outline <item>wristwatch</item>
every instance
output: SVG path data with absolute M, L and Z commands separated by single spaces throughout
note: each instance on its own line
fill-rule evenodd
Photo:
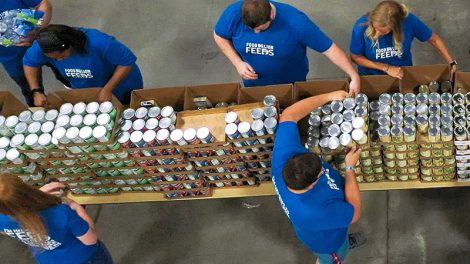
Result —
M 455 60 L 454 60 L 449 64 L 451 68 L 452 67 L 455 65 L 458 65 L 458 62 Z
M 345 171 L 355 171 L 354 166 L 346 166 L 345 169 Z
M 34 95 L 36 93 L 40 93 L 44 94 L 44 88 L 40 87 L 39 88 L 35 88 L 31 90 L 31 95 Z

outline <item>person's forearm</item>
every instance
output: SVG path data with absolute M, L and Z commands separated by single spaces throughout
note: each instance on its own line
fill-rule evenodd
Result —
M 390 65 L 386 64 L 381 62 L 373 61 L 369 59 L 364 56 L 360 55 L 351 55 L 351 57 L 352 61 L 361 66 L 378 70 L 385 72 L 389 69 Z
M 29 85 L 31 89 L 35 89 L 41 87 L 40 83 L 39 79 L 40 80 L 39 76 L 41 72 L 41 68 L 37 67 L 32 67 L 25 65 L 24 66 L 24 72 Z
M 78 215 L 89 224 L 89 228 L 93 231 L 96 231 L 96 227 L 94 222 L 92 218 L 89 216 L 84 207 L 74 201 L 72 201 L 73 205 L 73 209 L 77 212 Z
M 354 171 L 352 171 L 348 170 L 347 172 L 346 170 L 345 181 L 345 193 L 346 199 L 354 208 L 354 214 L 352 222 L 353 223 L 357 222 L 360 218 L 362 205 L 359 186 L 356 179 L 356 175 Z
M 232 42 L 231 41 L 226 39 L 219 36 L 214 32 L 214 34 L 213 32 L 215 42 L 224 54 L 231 62 L 235 67 L 238 64 L 243 61 L 239 54 L 238 53 L 235 49 Z
M 118 65 L 115 70 L 111 78 L 110 79 L 103 88 L 109 92 L 112 92 L 129 74 L 132 70 L 133 66 L 132 65 L 128 66 L 124 66 Z
M 438 34 L 434 33 L 433 34 L 430 40 L 429 39 L 430 44 L 434 46 L 438 51 L 446 62 L 448 64 L 449 64 L 453 61 L 453 57 L 444 41 Z
M 281 115 L 281 119 L 286 119 L 297 122 L 306 116 L 312 111 L 317 108 L 327 103 L 331 100 L 328 93 L 324 94 L 307 98 L 300 101 L 286 108 Z
M 50 0 L 43 0 L 37 7 L 37 9 L 45 12 L 45 13 L 41 27 L 46 27 L 50 23 L 52 16 L 52 4 L 48 1 Z
M 352 79 L 359 79 L 359 76 L 357 71 L 351 62 L 342 49 L 340 49 L 334 42 L 333 45 L 326 51 L 323 54 L 328 57 L 330 61 L 331 61 L 342 70 Z

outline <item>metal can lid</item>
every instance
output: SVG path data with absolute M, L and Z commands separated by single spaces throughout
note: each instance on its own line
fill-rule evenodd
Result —
M 225 133 L 228 135 L 233 135 L 237 133 L 238 129 L 237 125 L 233 123 L 229 123 L 231 124 L 227 124 L 225 128 Z
M 326 124 L 332 123 L 331 122 L 331 115 L 323 115 L 321 118 L 321 123 Z
M 360 117 L 356 117 L 352 122 L 353 128 L 357 129 L 361 129 L 362 128 L 365 126 L 365 122 L 364 118 Z
M 403 94 L 399 93 L 394 93 L 392 96 L 392 102 L 395 104 L 403 104 L 404 98 Z
M 351 133 L 352 129 L 353 131 L 353 126 L 351 122 L 343 122 L 340 127 L 342 133 L 347 134 Z
M 387 136 L 391 134 L 390 128 L 388 127 L 381 126 L 380 128 L 379 126 L 378 133 L 380 137 Z
M 15 127 L 15 133 L 18 134 L 23 134 L 27 132 L 28 126 L 27 124 L 23 122 L 19 122 Z
M 268 119 L 264 120 L 264 124 L 265 128 L 270 129 L 274 129 L 277 125 L 277 120 L 274 118 L 266 118 Z
M 22 122 L 27 122 L 32 119 L 32 112 L 28 110 L 21 112 L 18 116 L 19 121 Z
M 10 160 L 14 160 L 18 158 L 20 156 L 20 152 L 15 148 L 12 148 L 7 151 L 5 157 L 6 155 L 6 159 Z
M 90 136 L 91 138 L 93 134 L 93 130 L 92 128 L 88 126 L 86 126 L 82 127 L 79 131 L 79 136 L 80 138 L 85 140 L 90 138 Z
M 143 135 L 143 139 L 146 143 L 151 142 L 156 139 L 156 132 L 153 130 L 148 130 L 146 131 L 145 131 Z
M 373 111 L 375 112 L 371 112 L 370 115 L 370 119 L 374 121 L 378 121 L 378 120 L 381 115 L 378 111 Z
M 99 111 L 102 113 L 110 113 L 112 112 L 114 108 L 113 104 L 109 101 L 105 101 L 100 104 Z
M 325 114 L 331 114 L 331 106 L 330 104 L 326 104 L 322 106 L 321 109 L 322 113 Z
M 328 134 L 332 137 L 336 137 L 340 135 L 341 131 L 339 125 L 335 124 L 333 124 L 328 127 Z
M 330 137 L 329 141 L 328 146 L 331 150 L 335 150 L 336 149 L 340 146 L 340 142 L 338 138 L 336 137 Z
M 158 141 L 163 141 L 168 139 L 170 134 L 169 130 L 167 129 L 161 129 L 159 130 L 158 131 L 156 137 Z
M 4 149 L 8 147 L 10 144 L 10 139 L 7 137 L 1 137 L 0 140 L 0 149 Z
M 403 130 L 404 134 L 407 135 L 414 135 L 416 132 L 416 128 L 411 126 L 405 126 Z
M 329 143 L 330 139 L 329 137 L 323 137 L 325 138 L 321 138 L 319 143 L 320 147 L 324 148 L 328 148 Z
M 397 126 L 393 126 L 390 131 L 392 136 L 397 136 L 403 133 L 403 129 L 401 127 Z
M 118 141 L 119 144 L 123 144 L 128 142 L 130 139 L 130 134 L 127 132 L 122 132 L 119 136 L 117 141 Z
M 41 121 L 45 119 L 45 111 L 41 109 L 37 110 L 32 114 L 32 120 L 35 121 Z
M 12 115 L 12 116 L 7 117 L 5 123 L 6 126 L 12 128 L 16 126 L 18 124 L 19 120 L 17 116 Z
M 428 130 L 429 135 L 435 136 L 436 135 L 440 133 L 440 128 L 436 126 L 430 126 Z
M 373 111 L 378 111 L 380 106 L 380 102 L 377 100 L 373 100 L 375 101 L 370 102 L 370 110 Z
M 392 114 L 395 114 L 402 113 L 404 109 L 403 105 L 399 105 L 395 104 L 391 107 Z
M 172 124 L 172 122 L 170 118 L 166 117 L 165 117 L 161 119 L 160 119 L 159 123 L 159 127 L 163 129 L 168 129 Z
M 263 102 L 265 106 L 275 106 L 277 100 L 275 96 L 273 95 L 266 95 L 264 98 Z
M 343 146 L 349 146 L 352 142 L 352 138 L 350 134 L 342 134 L 339 139 L 340 140 L 340 144 Z
M 72 113 L 73 109 L 73 104 L 69 103 L 66 103 L 62 104 L 59 110 L 59 114 L 62 115 L 70 115 Z
M 419 93 L 416 97 L 417 104 L 418 103 L 427 103 L 429 100 L 429 98 L 427 93 Z
M 268 106 L 270 107 L 265 107 L 264 110 L 264 115 L 267 117 L 275 117 L 277 114 L 277 109 L 273 106 Z
M 52 132 L 52 136 L 57 139 L 59 140 L 60 139 L 64 138 L 66 135 L 67 130 L 63 127 L 58 127 Z
M 414 125 L 416 124 L 416 120 L 415 116 L 411 115 L 407 115 L 409 116 L 405 116 L 403 119 L 404 124 L 407 125 Z
M 194 128 L 189 128 L 185 130 L 184 131 L 184 136 L 183 136 L 185 140 L 189 142 L 189 141 L 193 141 L 196 138 L 197 132 Z
M 42 132 L 45 133 L 51 133 L 54 129 L 54 122 L 50 121 L 46 121 L 46 122 L 42 124 L 41 129 Z
M 70 119 L 70 125 L 76 127 L 78 127 L 82 125 L 83 121 L 83 117 L 84 116 L 76 114 L 78 115 L 73 115 Z
M 440 114 L 440 105 L 434 104 L 433 104 L 429 106 L 428 110 L 430 114 Z
M 139 119 L 142 119 L 146 117 L 148 113 L 148 109 L 144 107 L 138 107 L 140 108 L 136 109 L 135 113 L 135 117 Z
M 332 123 L 333 123 L 338 125 L 342 123 L 344 118 L 343 119 L 343 115 L 339 113 L 334 113 L 331 115 L 331 119 Z
M 66 132 L 66 136 L 67 138 L 72 140 L 77 138 L 79 134 L 79 128 L 75 127 L 72 127 L 68 128 Z
M 35 122 L 31 123 L 28 127 L 28 133 L 33 134 L 35 134 L 39 132 L 41 128 L 41 123 L 37 122 Z
M 96 121 L 98 125 L 109 125 L 111 123 L 111 119 L 110 115 L 106 113 L 103 113 L 99 115 L 98 116 Z
M 99 106 L 100 106 L 98 102 L 91 102 L 86 105 L 86 112 L 90 114 L 96 114 L 99 110 Z
M 367 108 L 360 106 L 362 107 L 357 107 L 354 112 L 355 112 L 355 115 L 360 117 L 364 117 L 367 116 L 368 112 Z
M 379 110 L 380 114 L 385 115 L 389 115 L 391 112 L 391 107 L 390 105 L 382 104 L 381 104 L 379 108 Z
M 145 126 L 145 120 L 143 119 L 136 119 L 133 123 L 132 128 L 134 129 L 132 130 L 138 131 L 143 130 Z
M 444 125 L 452 125 L 453 119 L 454 118 L 450 115 L 445 114 L 441 115 L 441 123 Z
M 94 126 L 97 122 L 97 116 L 94 114 L 90 113 L 86 115 L 85 115 L 83 119 L 83 124 L 86 126 Z
M 161 110 L 160 107 L 156 106 L 154 106 L 148 109 L 148 117 L 152 118 L 156 118 L 157 117 L 161 114 Z
M 161 109 L 161 116 L 164 117 L 168 117 L 172 115 L 173 113 L 174 115 L 174 110 L 172 106 L 166 106 Z
M 334 100 L 336 101 L 332 101 L 330 105 L 332 112 L 337 113 L 338 113 L 342 111 L 344 107 L 343 106 L 343 102 L 338 100 Z
M 132 128 L 133 124 L 133 122 L 129 120 L 125 120 L 123 124 L 121 126 L 121 131 L 128 131 Z
M 391 103 L 391 95 L 387 93 L 386 93 L 379 95 L 379 100 L 381 104 L 390 105 Z
M 51 109 L 47 111 L 45 115 L 45 119 L 48 121 L 55 121 L 59 115 L 59 112 L 55 109 Z
M 62 127 L 67 126 L 70 122 L 70 117 L 67 115 L 62 115 L 58 117 L 56 121 L 56 127 Z
M 448 93 L 450 92 L 446 92 L 442 94 L 441 95 L 441 103 L 443 103 L 444 105 L 444 103 L 448 104 L 452 102 L 452 94 Z
M 122 116 L 124 120 L 131 120 L 135 115 L 135 110 L 131 108 L 128 108 L 124 110 Z
M 393 116 L 392 114 L 391 120 L 391 124 L 393 125 L 402 124 L 403 122 L 403 116 L 399 114 L 394 114 Z
M 251 110 L 251 114 L 253 119 L 262 119 L 264 115 L 264 110 L 261 108 L 256 108 Z
M 415 102 L 416 100 L 416 95 L 412 93 L 406 93 L 404 96 L 404 102 L 408 104 L 411 103 Z
M 4 149 L 0 149 L 0 161 L 5 160 L 6 156 L 6 150 Z
M 419 116 L 419 114 L 424 114 L 428 113 L 428 106 L 425 104 L 418 104 L 416 108 L 416 112 Z
M 343 120 L 346 121 L 352 122 L 353 118 L 354 120 L 355 114 L 353 110 L 345 110 L 343 113 Z
M 157 128 L 159 123 L 157 119 L 155 118 L 150 118 L 146 121 L 145 126 L 145 128 L 151 130 L 153 130 Z
M 227 124 L 230 123 L 236 123 L 236 122 L 238 118 L 238 114 L 236 112 L 230 111 L 232 112 L 228 112 L 225 116 L 225 121 Z
M 354 98 L 352 97 L 348 97 L 344 99 L 342 103 L 344 108 L 344 109 L 349 110 L 355 109 L 354 108 L 356 104 L 356 102 Z
M 405 115 L 414 115 L 414 114 L 416 111 L 416 107 L 415 105 L 407 104 L 406 106 L 405 104 L 404 111 Z
M 209 128 L 207 127 L 202 127 L 197 130 L 197 137 L 200 139 L 205 139 L 209 137 L 211 133 L 210 132 Z
M 429 121 L 430 125 L 435 124 L 440 124 L 440 116 L 438 115 L 430 115 L 429 117 Z
M 314 126 L 319 126 L 321 122 L 321 119 L 319 115 L 315 114 L 311 114 L 308 121 L 309 125 Z M 261 119 L 260 121 L 262 121 Z
M 179 140 L 183 139 L 183 134 L 184 136 L 183 130 L 179 129 L 176 129 L 172 131 L 170 135 L 170 139 L 174 142 L 181 141 Z
M 441 98 L 439 93 L 435 92 L 431 92 L 433 93 L 430 93 L 428 99 L 429 97 L 429 101 L 435 103 L 440 102 Z
M 24 143 L 25 137 L 23 134 L 17 134 L 13 136 L 10 141 L 10 145 L 12 148 L 16 148 Z
M 48 133 L 44 133 L 39 136 L 38 141 L 39 145 L 44 146 L 46 146 L 50 144 L 51 142 L 52 136 Z
M 441 107 L 441 112 L 444 113 L 451 114 L 452 112 L 452 106 L 449 104 L 442 104 Z
M 87 107 L 86 103 L 82 102 L 80 102 L 76 103 L 73 107 L 73 113 L 77 115 L 81 115 L 86 112 L 86 107 Z
M 240 122 L 238 125 L 238 131 L 241 133 L 248 133 L 250 131 L 251 127 L 249 123 L 244 121 L 245 122 Z
M 357 95 L 355 99 L 356 103 L 356 105 L 363 105 L 367 104 L 368 100 L 367 94 L 366 96 L 364 93 L 360 93 L 358 94 Z
M 448 136 L 451 135 L 452 135 L 452 128 L 449 126 L 444 126 L 446 127 L 441 127 L 441 133 Z
M 29 146 L 32 146 L 38 143 L 38 138 L 39 138 L 37 134 L 31 134 L 27 135 L 24 141 L 25 144 Z
M 140 131 L 135 131 L 131 133 L 130 138 L 131 142 L 136 143 L 140 142 L 143 138 L 143 133 Z
M 262 131 L 264 128 L 264 122 L 261 120 L 254 120 L 251 124 L 251 129 L 254 131 Z

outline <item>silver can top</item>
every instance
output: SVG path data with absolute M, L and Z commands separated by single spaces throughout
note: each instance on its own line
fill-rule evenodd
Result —
M 135 115 L 135 110 L 131 108 L 128 108 L 124 110 L 122 116 L 124 120 L 131 120 Z
M 344 107 L 343 108 L 343 103 L 342 101 L 334 100 L 336 101 L 332 101 L 330 106 L 333 113 L 340 113 L 342 111 Z
M 330 137 L 328 145 L 328 147 L 332 150 L 338 149 L 340 145 L 340 141 L 339 141 L 338 137 Z
M 153 130 L 147 130 L 143 135 L 143 140 L 147 143 L 154 141 L 156 138 L 156 132 Z
M 202 127 L 197 130 L 197 137 L 200 139 L 205 139 L 209 137 L 211 133 L 210 132 L 209 128 L 207 127 Z
M 343 146 L 349 146 L 352 142 L 352 138 L 350 134 L 342 134 L 339 139 L 340 140 L 340 144 Z
M 343 120 L 345 121 L 352 122 L 353 118 L 354 120 L 355 114 L 353 110 L 345 110 L 343 113 Z
M 20 157 L 20 153 L 19 152 L 16 148 L 12 148 L 7 151 L 5 156 L 7 157 L 5 158 L 11 161 L 16 159 Z
M 7 117 L 5 121 L 5 125 L 10 128 L 14 128 L 19 122 L 19 120 L 17 116 L 12 115 L 12 116 Z
M 17 148 L 23 144 L 25 140 L 25 136 L 22 134 L 17 134 L 13 136 L 10 141 L 10 147 L 15 148 Z
M 321 110 L 324 115 L 330 115 L 331 113 L 331 106 L 330 104 L 326 104 L 322 106 Z
M 100 106 L 98 102 L 91 102 L 86 105 L 86 112 L 89 114 L 95 114 L 95 115 L 97 114 L 99 110 L 99 106 Z
M 123 132 L 119 135 L 118 139 L 118 143 L 121 144 L 123 144 L 129 141 L 130 139 L 130 134 L 127 132 Z
M 399 93 L 396 93 L 392 94 L 392 99 L 391 97 L 392 103 L 392 104 L 401 105 L 402 105 L 404 101 L 404 97 L 403 94 Z
M 70 117 L 67 115 L 62 115 L 58 117 L 56 121 L 56 127 L 64 127 L 70 124 Z
M 70 125 L 74 127 L 80 127 L 83 123 L 83 116 L 81 115 L 75 114 L 77 115 L 73 115 L 70 119 Z
M 391 95 L 386 93 L 379 95 L 379 102 L 382 104 L 387 105 L 391 105 Z
M 38 110 L 36 110 L 32 115 L 32 120 L 35 121 L 41 122 L 45 120 L 45 116 L 46 114 L 44 110 L 40 109 Z
M 86 111 L 86 107 L 87 105 L 83 102 L 80 102 L 76 103 L 73 107 L 73 113 L 76 115 L 84 115 L 84 114 Z
M 184 129 L 184 134 L 183 136 L 186 141 L 190 142 L 192 141 L 196 138 L 197 132 L 194 128 L 189 128 L 185 130 Z
M 264 129 L 264 122 L 261 120 L 254 120 L 251 124 L 251 128 L 254 132 L 261 131 Z
M 267 107 L 264 108 L 264 113 L 265 117 L 270 118 L 268 117 L 273 117 L 277 116 L 277 109 L 275 107 L 271 106 Z
M 163 129 L 168 129 L 172 124 L 172 122 L 170 118 L 166 117 L 165 117 L 161 119 L 160 119 L 159 123 L 159 127 Z
M 238 125 L 238 131 L 241 133 L 248 133 L 250 131 L 251 127 L 249 123 L 247 122 L 240 122 Z
M 161 111 L 160 107 L 156 106 L 154 106 L 148 109 L 148 114 L 147 114 L 149 118 L 154 118 L 158 117 L 161 113 Z
M 30 134 L 28 135 L 27 135 L 24 141 L 25 144 L 29 146 L 33 146 L 37 144 L 38 144 L 38 138 L 39 138 L 37 134 Z
M 179 144 L 181 143 L 178 143 L 179 142 L 182 140 L 184 140 L 183 137 L 184 133 L 183 130 L 179 129 L 177 129 L 173 130 L 170 134 L 170 139 L 174 142 L 176 142 Z
M 446 92 L 441 95 L 441 104 L 451 104 L 452 102 L 452 95 L 450 93 Z
M 404 110 L 404 114 L 405 116 L 414 115 L 416 114 L 416 107 L 415 105 L 407 104 L 406 106 L 405 104 Z
M 135 131 L 131 133 L 130 138 L 131 142 L 134 143 L 138 143 L 143 140 L 143 133 L 140 131 Z
M 378 135 L 381 137 L 389 136 L 391 133 L 390 128 L 388 127 L 379 127 L 378 131 Z
M 252 109 L 251 112 L 252 118 L 256 120 L 257 119 L 263 119 L 264 117 L 264 112 L 262 108 L 254 108 L 256 109 Z
M 320 147 L 323 148 L 328 148 L 329 143 L 330 139 L 329 137 L 325 137 L 321 139 L 319 143 Z
M 28 127 L 28 133 L 31 134 L 36 134 L 40 132 L 41 128 L 41 123 L 37 122 L 35 122 L 31 123 Z
M 430 104 L 428 110 L 430 115 L 437 114 L 435 115 L 440 114 L 440 105 L 436 104 Z
M 353 128 L 358 129 L 360 129 L 364 127 L 365 126 L 365 122 L 364 118 L 360 117 L 356 117 L 356 119 L 355 117 L 352 123 Z
M 225 121 L 227 124 L 230 123 L 235 123 L 238 119 L 238 114 L 236 112 L 230 111 L 232 112 L 228 112 L 225 116 Z
M 416 118 L 416 122 L 418 125 L 422 125 L 428 122 L 428 116 L 426 115 L 418 115 Z
M 331 120 L 333 124 L 335 124 L 340 125 L 343 121 L 343 115 L 339 113 L 333 113 L 331 116 Z
M 51 121 L 46 121 L 46 122 L 42 124 L 41 129 L 42 133 L 52 133 L 52 132 L 54 129 L 54 123 Z
M 402 126 L 403 124 L 403 116 L 398 114 L 394 114 L 391 118 L 391 122 L 392 126 L 399 125 L 397 126 Z
M 236 134 L 238 132 L 238 128 L 236 124 L 232 123 L 228 124 L 227 124 L 225 128 L 225 133 L 230 136 Z
M 352 110 L 356 106 L 356 102 L 354 98 L 350 97 L 348 97 L 343 100 L 343 105 L 344 109 L 348 110 Z
M 379 113 L 382 115 L 390 115 L 391 113 L 391 106 L 386 104 L 381 104 L 379 108 Z
M 366 106 L 368 102 L 368 97 L 364 93 L 361 93 L 357 94 L 357 95 L 355 99 L 356 105 L 361 105 Z
M 90 114 L 92 113 L 85 115 L 83 119 L 83 124 L 86 126 L 92 126 L 96 125 L 97 121 L 97 116 L 94 114 Z
M 135 117 L 139 119 L 145 119 L 143 118 L 147 117 L 148 111 L 148 109 L 144 107 L 139 107 L 141 108 L 136 109 L 135 113 Z
M 328 127 L 328 134 L 332 137 L 338 137 L 340 135 L 341 131 L 340 126 L 336 124 L 332 124 L 332 125 Z
M 19 121 L 22 122 L 28 123 L 32 122 L 32 112 L 28 110 L 21 112 L 18 116 Z
M 418 104 L 425 104 L 429 103 L 429 98 L 427 93 L 420 93 L 416 96 L 416 100 Z
M 416 95 L 412 93 L 406 93 L 404 96 L 404 103 L 407 104 L 415 104 L 416 102 Z
M 277 101 L 276 97 L 273 95 L 266 95 L 264 98 L 263 102 L 265 106 L 275 106 Z
M 150 118 L 146 121 L 145 126 L 145 128 L 150 130 L 154 130 L 158 127 L 159 123 L 157 119 L 155 118 Z
M 373 113 L 373 111 L 378 111 L 380 106 L 380 102 L 377 100 L 373 100 L 375 101 L 370 102 L 370 109 Z
M 59 112 L 55 109 L 51 109 L 47 111 L 45 115 L 45 120 L 50 121 L 54 121 L 58 118 L 59 114 Z
M 96 121 L 98 125 L 102 125 L 105 126 L 110 124 L 111 123 L 111 119 L 110 115 L 106 113 L 103 113 L 99 115 L 98 116 Z
M 99 110 L 101 113 L 105 113 L 108 114 L 112 112 L 114 108 L 113 104 L 109 101 L 105 101 L 100 104 Z
M 168 117 L 174 114 L 174 110 L 172 106 L 166 106 L 161 109 L 161 116 L 164 117 Z
M 93 137 L 94 137 L 99 140 L 99 141 L 104 142 L 109 140 L 107 136 L 108 132 L 106 128 L 107 127 L 102 126 L 98 126 L 94 128 L 92 133 Z
M 433 92 L 429 94 L 429 103 L 432 104 L 439 104 L 441 100 L 440 96 L 437 92 Z
M 144 119 L 137 119 L 133 122 L 132 129 L 135 131 L 140 131 L 144 129 L 145 125 L 145 123 L 146 123 Z
M 15 127 L 15 134 L 25 134 L 27 131 L 28 127 L 27 123 L 23 122 L 19 122 Z
M 83 127 L 79 130 L 79 137 L 84 140 L 86 140 L 92 137 L 93 133 L 93 129 L 91 127 L 85 126 Z
M 277 120 L 274 118 L 266 118 L 268 119 L 264 120 L 264 125 L 266 129 L 270 129 L 271 130 L 276 128 L 277 126 Z
M 314 126 L 319 126 L 321 122 L 321 119 L 319 115 L 313 114 L 313 115 L 311 114 L 308 121 L 309 125 Z
M 66 103 L 62 104 L 59 110 L 59 115 L 71 115 L 73 111 L 73 104 L 69 103 Z
M 427 114 L 428 112 L 428 106 L 425 104 L 418 104 L 416 108 L 416 112 L 418 115 Z
M 342 133 L 346 134 L 350 134 L 352 132 L 353 128 L 352 123 L 350 122 L 343 122 L 340 127 Z
M 38 139 L 38 144 L 42 146 L 46 146 L 50 144 L 51 144 L 52 137 L 49 133 L 45 133 L 45 134 L 40 135 Z

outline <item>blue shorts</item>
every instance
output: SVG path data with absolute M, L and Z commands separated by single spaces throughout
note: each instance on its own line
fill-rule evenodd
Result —
M 344 243 L 341 246 L 335 253 L 339 256 L 341 261 L 343 262 L 348 254 L 349 250 L 349 242 L 348 235 L 345 239 Z M 320 264 L 333 264 L 334 262 L 332 254 L 317 254 Z

